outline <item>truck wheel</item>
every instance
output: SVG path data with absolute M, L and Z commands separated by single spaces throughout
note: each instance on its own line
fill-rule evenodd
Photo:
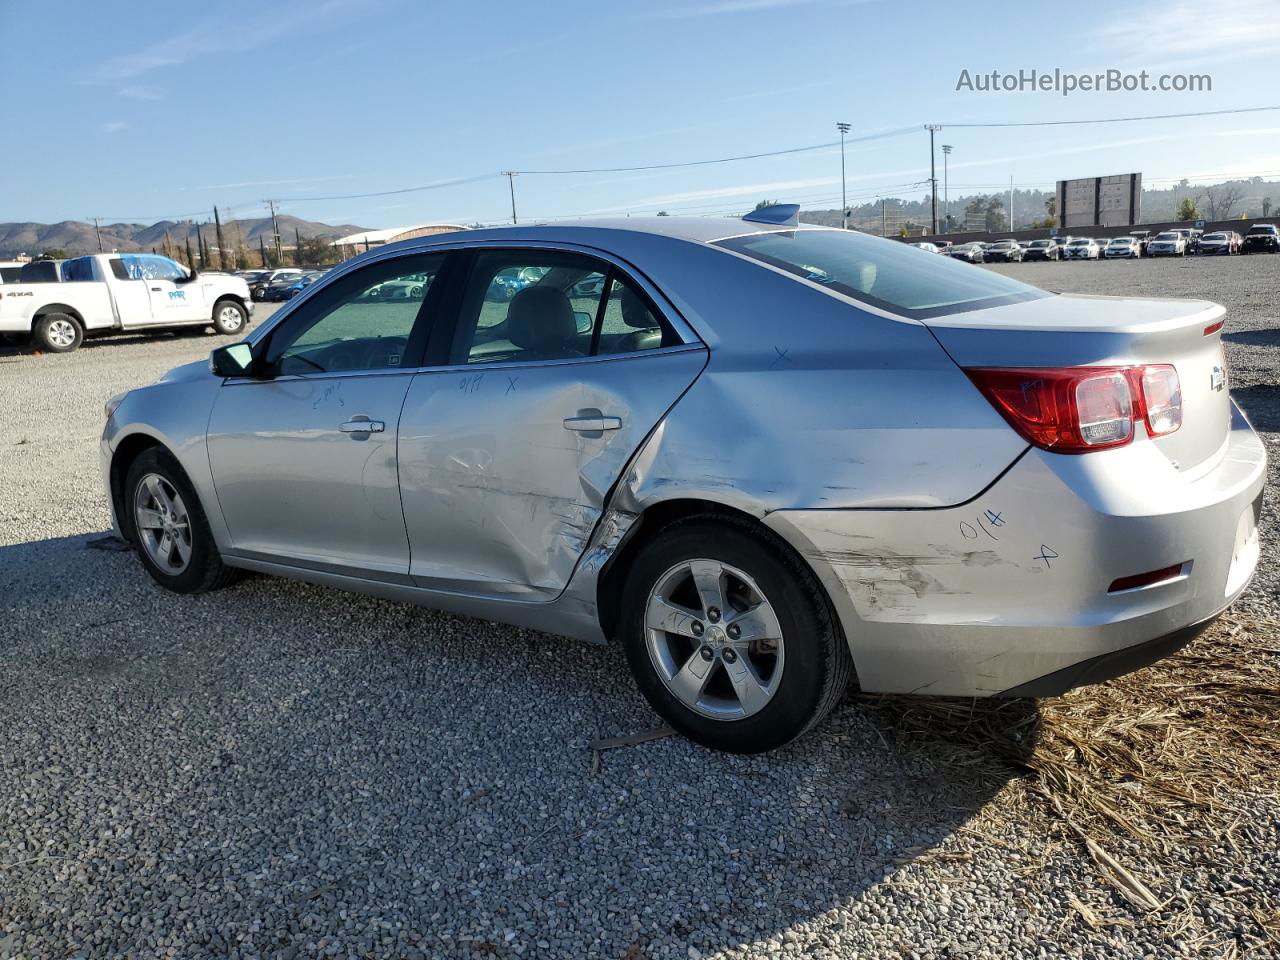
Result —
M 77 349 L 83 341 L 83 330 L 78 321 L 71 315 L 59 313 L 50 313 L 39 318 L 34 329 L 35 339 L 40 348 L 53 353 L 65 353 Z
M 233 335 L 242 331 L 248 321 L 247 313 L 244 307 L 236 301 L 230 300 L 222 300 L 215 304 L 213 315 L 213 325 L 217 333 L 224 335 Z

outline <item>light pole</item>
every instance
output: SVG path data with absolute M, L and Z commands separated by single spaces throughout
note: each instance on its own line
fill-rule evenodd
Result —
M 840 133 L 841 143 L 841 171 L 842 193 L 842 228 L 848 230 L 848 215 L 845 166 L 845 137 L 852 126 L 846 122 L 837 122 L 837 127 Z
M 949 212 L 949 191 L 948 168 L 948 159 L 952 149 L 951 145 L 943 144 L 941 148 L 944 155 L 944 222 L 945 232 L 949 232 L 949 225 L 950 221 Z
M 514 176 L 519 175 L 514 171 L 504 171 L 502 174 L 508 177 L 509 181 L 513 225 L 517 223 L 516 205 L 514 191 Z
M 934 147 L 934 136 L 937 130 L 942 129 L 941 125 L 933 124 L 927 124 L 926 129 L 930 132 L 931 174 L 930 178 L 932 191 L 931 210 L 931 226 L 933 235 L 937 235 L 938 231 L 937 208 L 936 158 Z

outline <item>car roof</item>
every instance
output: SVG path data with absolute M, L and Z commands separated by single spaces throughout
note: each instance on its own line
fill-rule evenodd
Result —
M 437 234 L 402 241 L 377 248 L 382 251 L 398 248 L 413 249 L 459 242 L 490 241 L 524 242 L 551 241 L 590 243 L 593 238 L 600 239 L 603 234 L 626 234 L 658 236 L 699 243 L 708 243 L 733 237 L 761 234 L 810 230 L 828 231 L 840 228 L 806 224 L 784 225 L 756 223 L 737 218 L 719 217 L 624 217 L 535 222 Z

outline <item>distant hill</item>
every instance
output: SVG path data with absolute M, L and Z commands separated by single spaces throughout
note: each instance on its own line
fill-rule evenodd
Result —
M 98 241 L 93 223 L 64 221 L 59 223 L 0 223 L 0 259 L 22 254 L 35 255 L 47 249 L 62 249 L 73 255 L 98 252 Z M 190 221 L 161 221 L 150 225 L 118 223 L 101 225 L 102 249 L 109 251 L 148 251 L 162 248 L 167 230 L 170 241 L 179 247 L 189 238 L 194 248 L 197 243 L 197 228 L 211 247 L 216 246 L 216 232 L 213 223 L 196 224 Z M 369 228 L 348 224 L 337 225 L 310 221 L 283 214 L 277 217 L 283 245 L 293 246 L 296 231 L 302 238 L 321 237 L 337 237 L 364 231 Z M 269 247 L 272 241 L 272 223 L 268 217 L 224 222 L 222 226 L 224 243 L 230 250 L 241 244 L 248 249 L 257 249 L 260 237 Z

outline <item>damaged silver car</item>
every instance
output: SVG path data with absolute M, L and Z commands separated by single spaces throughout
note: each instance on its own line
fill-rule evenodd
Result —
M 1133 669 L 1179 647 L 1244 591 L 1260 555 L 1256 523 L 1265 469 L 1265 449 L 1227 393 L 1222 307 L 1206 302 L 1055 295 L 991 272 L 858 233 L 796 225 L 794 208 L 773 208 L 740 219 L 654 218 L 511 227 L 431 236 L 385 247 L 335 268 L 242 342 L 110 401 L 101 457 L 115 524 L 157 583 L 181 593 L 215 589 L 243 569 L 277 574 L 593 641 L 620 640 L 642 692 L 665 719 L 698 742 L 742 752 L 770 749 L 799 736 L 827 715 L 854 678 L 864 691 L 971 696 L 1046 696 Z M 392 285 L 405 296 L 369 296 Z

